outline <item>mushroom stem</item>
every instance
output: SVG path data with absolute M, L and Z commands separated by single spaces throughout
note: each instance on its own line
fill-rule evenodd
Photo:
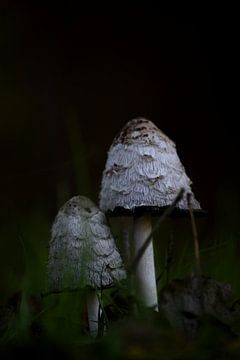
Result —
M 89 290 L 87 296 L 87 307 L 88 315 L 89 331 L 91 335 L 91 336 L 96 337 L 98 334 L 98 328 L 99 316 L 100 304 L 98 299 L 97 292 L 94 290 Z
M 151 307 L 156 311 L 158 311 L 158 304 L 157 291 L 155 271 L 154 259 L 153 244 L 151 240 L 144 253 L 139 260 L 135 270 L 135 281 L 136 291 L 142 301 L 147 307 Z M 151 214 L 146 214 L 142 216 L 134 218 L 133 233 L 133 238 L 134 246 L 133 253 L 134 259 L 149 236 L 152 232 Z

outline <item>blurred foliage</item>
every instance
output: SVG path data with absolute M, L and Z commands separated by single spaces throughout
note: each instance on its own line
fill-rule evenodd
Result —
M 21 219 L 21 224 L 14 232 L 18 238 L 17 259 L 9 244 L 3 248 L 7 260 L 5 264 L 9 264 L 6 283 L 11 282 L 6 288 L 6 294 L 2 296 L 0 309 L 1 359 L 16 358 L 16 354 L 37 359 L 46 359 L 55 356 L 64 359 L 90 358 L 129 359 L 238 359 L 240 354 L 240 340 L 236 334 L 212 317 L 208 316 L 202 318 L 200 329 L 196 338 L 190 340 L 180 331 L 171 327 L 162 313 L 157 313 L 141 308 L 136 314 L 133 304 L 138 301 L 129 296 L 127 283 L 123 281 L 118 288 L 106 290 L 102 294 L 108 326 L 106 334 L 94 340 L 89 337 L 84 291 L 51 295 L 45 297 L 41 295 L 47 290 L 46 273 L 46 265 L 51 224 L 43 214 L 36 212 L 26 218 Z M 155 235 L 156 262 L 159 276 L 158 281 L 159 291 L 174 278 L 183 278 L 195 270 L 193 244 L 189 219 L 179 220 L 168 219 Z M 205 247 L 201 246 L 201 257 L 204 273 L 221 281 L 227 281 L 234 287 L 236 297 L 239 296 L 239 270 L 236 260 L 236 250 L 238 246 L 238 238 L 233 230 L 230 236 L 223 230 L 226 223 L 219 223 L 219 227 L 207 242 Z M 200 237 L 204 230 L 206 219 L 197 220 Z M 120 238 L 117 220 L 112 222 L 113 232 Z
M 238 131 L 234 131 L 236 124 L 232 98 L 236 97 L 235 87 L 223 79 L 236 79 L 229 75 L 229 69 L 234 73 L 230 46 L 226 46 L 237 32 L 231 30 L 226 37 L 227 27 L 221 16 L 210 16 L 210 25 L 202 20 L 194 26 L 187 22 L 183 28 L 181 14 L 177 23 L 168 19 L 159 22 L 159 14 L 146 19 L 145 12 L 135 20 L 131 12 L 123 22 L 123 16 L 93 17 L 85 16 L 72 22 L 72 13 L 70 19 L 57 18 L 55 6 L 52 17 L 44 9 L 28 14 L 20 4 L 21 12 L 11 9 L 9 13 L 0 12 L 0 46 L 2 50 L 0 59 L 1 165 L 1 185 L 0 270 L 0 359 L 15 359 L 21 357 L 35 359 L 107 359 L 240 359 L 240 340 L 228 329 L 209 317 L 203 318 L 197 339 L 191 340 L 172 328 L 163 316 L 141 308 L 137 315 L 134 311 L 136 299 L 129 296 L 127 283 L 123 283 L 118 289 L 106 291 L 102 294 L 109 326 L 106 335 L 96 340 L 90 339 L 88 332 L 84 292 L 67 293 L 45 297 L 40 296 L 47 290 L 46 266 L 51 225 L 59 207 L 69 198 L 78 193 L 90 196 L 97 202 L 98 190 L 93 188 L 102 176 L 93 168 L 102 169 L 102 163 L 113 134 L 126 119 L 141 114 L 153 117 L 178 143 L 191 177 L 198 180 L 196 186 L 200 199 L 210 199 L 211 213 L 208 218 L 197 221 L 204 274 L 232 285 L 237 298 L 240 293 L 240 269 L 239 265 L 240 247 L 238 182 L 235 178 L 238 168 L 234 154 L 238 154 Z M 155 249 L 159 291 L 174 279 L 187 277 L 195 268 L 191 227 L 188 219 L 168 219 L 155 234 Z M 110 222 L 118 245 L 121 231 L 116 218 Z M 201 60 L 209 55 L 204 46 L 209 47 L 210 63 Z M 228 57 L 230 66 L 226 66 L 226 58 L 223 53 Z M 69 112 L 71 105 L 78 110 Z M 87 133 L 88 145 L 83 141 Z M 189 41 L 194 44 L 193 51 L 189 45 Z M 91 32 L 85 40 L 86 31 Z
M 129 291 L 129 283 L 124 281 L 116 288 L 103 291 L 101 295 L 104 308 L 102 321 L 107 325 L 106 334 L 95 339 L 89 337 L 86 307 L 86 292 L 80 291 L 43 296 L 47 290 L 46 267 L 51 224 L 59 208 L 64 202 L 77 193 L 93 197 L 87 154 L 84 142 L 79 140 L 80 129 L 74 113 L 70 113 L 65 123 L 72 155 L 73 172 L 71 180 L 64 174 L 59 178 L 55 177 L 55 202 L 50 204 L 44 202 L 37 194 L 30 207 L 23 210 L 15 205 L 15 213 L 6 212 L 3 216 L 3 224 L 0 231 L 0 235 L 3 240 L 0 244 L 1 269 L 0 276 L 0 359 L 8 359 L 20 356 L 39 359 L 46 359 L 56 357 L 64 359 L 94 358 L 127 359 L 238 359 L 240 355 L 239 324 L 234 328 L 229 328 L 213 317 L 207 315 L 201 318 L 201 324 L 196 338 L 190 339 L 181 331 L 171 326 L 161 312 L 155 313 L 142 307 Z M 239 257 L 239 231 L 236 227 L 239 210 L 235 194 L 229 187 L 219 188 L 216 200 L 215 219 L 207 218 L 197 219 L 197 224 L 200 242 L 202 268 L 205 275 L 232 285 L 237 300 L 240 293 L 238 257 Z M 154 245 L 156 257 L 156 265 L 159 291 L 176 279 L 184 279 L 195 270 L 194 250 L 190 220 L 186 219 L 167 219 L 154 234 Z M 116 242 L 120 247 L 121 229 L 121 222 L 116 219 L 109 219 Z M 136 313 L 136 306 L 141 310 Z
M 95 340 L 89 337 L 85 299 L 86 295 L 84 291 L 51 295 L 44 297 L 40 295 L 47 291 L 46 266 L 51 224 L 43 209 L 38 206 L 32 214 L 23 215 L 8 232 L 2 227 L 2 236 L 10 241 L 1 242 L 1 256 L 4 273 L 0 276 L 3 280 L 1 287 L 2 291 L 0 311 L 1 358 L 15 358 L 16 354 L 41 359 L 56 356 L 65 359 L 85 358 L 140 359 L 236 359 L 240 356 L 240 341 L 237 335 L 238 329 L 233 332 L 211 317 L 202 318 L 197 338 L 189 339 L 180 331 L 170 326 L 161 312 L 157 314 L 143 308 L 136 313 L 134 305 L 138 301 L 129 295 L 128 285 L 125 281 L 117 288 L 104 291 L 101 296 L 105 307 L 104 315 L 108 323 L 106 335 Z M 193 272 L 195 267 L 190 219 L 168 219 L 158 230 L 155 235 L 156 264 L 158 275 L 158 285 L 159 291 L 175 278 L 183 278 Z M 220 281 L 229 282 L 234 288 L 236 297 L 240 294 L 239 275 L 239 268 L 237 264 L 238 235 L 234 228 L 231 216 L 225 216 L 225 221 L 219 221 L 214 231 L 203 239 L 201 246 L 201 257 L 204 273 Z M 207 218 L 197 220 L 200 240 L 206 230 Z M 119 243 L 120 233 L 120 225 L 117 220 L 111 221 L 113 232 Z M 234 201 L 229 205 L 230 195 L 226 201 L 226 207 L 235 213 Z M 63 186 L 58 188 L 62 200 L 67 195 Z M 84 162 L 77 162 L 76 168 L 84 169 Z M 79 171 L 79 177 L 88 171 Z M 83 188 L 87 178 L 81 182 Z M 218 218 L 221 219 L 221 211 Z
M 82 140 L 81 131 L 76 114 L 72 111 L 68 116 L 66 122 L 66 128 L 68 136 L 71 149 L 74 167 L 75 172 L 75 176 L 77 187 L 77 192 L 86 196 L 91 197 L 91 194 L 90 183 L 91 185 L 88 164 L 88 157 L 86 149 L 84 144 Z

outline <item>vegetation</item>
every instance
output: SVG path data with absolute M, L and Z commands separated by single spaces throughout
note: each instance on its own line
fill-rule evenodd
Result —
M 211 317 L 202 318 L 200 328 L 197 335 L 194 339 L 189 339 L 182 332 L 171 326 L 161 312 L 157 313 L 142 308 L 136 313 L 134 307 L 136 300 L 129 295 L 127 282 L 123 281 L 118 288 L 106 290 L 101 294 L 105 307 L 102 320 L 107 326 L 106 334 L 94 340 L 89 337 L 86 316 L 85 295 L 83 291 L 42 296 L 46 289 L 46 276 L 47 246 L 49 238 L 49 224 L 45 217 L 35 216 L 28 220 L 19 236 L 19 244 L 24 258 L 23 271 L 21 279 L 17 279 L 13 271 L 7 277 L 12 279 L 11 296 L 4 299 L 0 308 L 1 324 L 1 358 L 10 356 L 15 359 L 16 354 L 42 359 L 53 355 L 68 359 L 82 358 L 147 359 L 163 358 L 168 359 L 233 359 L 237 359 L 240 353 L 240 343 L 237 324 L 234 329 L 224 326 Z M 232 283 L 237 298 L 240 290 L 238 281 L 239 271 L 236 265 L 236 250 L 237 240 L 234 236 L 227 238 L 222 235 L 208 246 L 201 249 L 201 256 L 204 273 L 218 280 Z M 194 269 L 193 243 L 191 237 L 191 229 L 189 224 L 189 234 L 186 241 L 181 244 L 181 250 L 173 248 L 171 253 L 168 240 L 159 246 L 158 239 L 161 228 L 157 231 L 155 239 L 158 256 L 157 266 L 160 274 L 158 284 L 160 290 L 174 278 L 183 278 L 189 275 Z M 166 220 L 167 224 L 163 225 L 163 233 L 171 229 L 173 220 Z
M 21 213 L 10 229 L 3 225 L 0 236 L 6 240 L 1 242 L 1 264 L 5 274 L 1 278 L 1 289 L 5 289 L 1 294 L 0 317 L 0 345 L 1 359 L 15 358 L 21 356 L 38 359 L 46 359 L 56 357 L 63 359 L 92 359 L 96 358 L 125 359 L 238 359 L 240 354 L 239 324 L 237 320 L 230 326 L 224 324 L 215 317 L 206 313 L 200 319 L 199 328 L 195 337 L 189 337 L 180 329 L 171 325 L 162 311 L 158 313 L 145 309 L 129 291 L 128 281 L 122 281 L 117 288 L 108 289 L 99 294 L 104 306 L 99 335 L 96 340 L 89 336 L 87 323 L 85 294 L 84 290 L 43 296 L 47 291 L 46 266 L 51 223 L 49 214 L 40 202 L 30 214 Z M 239 268 L 237 264 L 238 248 L 238 235 L 234 228 L 236 221 L 235 215 L 237 211 L 234 206 L 235 202 L 230 193 L 220 199 L 221 206 L 215 226 L 209 231 L 207 217 L 196 220 L 200 241 L 200 254 L 203 274 L 221 282 L 229 283 L 233 288 L 235 297 L 226 305 L 230 308 L 240 295 Z M 175 279 L 186 279 L 195 269 L 194 246 L 190 219 L 174 219 L 166 218 L 154 233 L 154 241 L 159 293 Z M 77 177 L 81 182 L 79 193 L 90 193 L 90 186 L 84 187 L 89 180 L 87 161 L 75 161 L 77 156 L 73 156 Z M 69 198 L 71 191 L 61 184 L 57 187 L 59 205 Z M 83 146 L 78 147 L 74 132 L 68 131 L 74 154 L 82 152 Z M 120 231 L 118 221 L 114 218 L 111 223 L 113 233 L 119 246 Z M 86 179 L 81 178 L 80 174 L 86 174 Z M 220 209 L 219 203 L 215 206 Z

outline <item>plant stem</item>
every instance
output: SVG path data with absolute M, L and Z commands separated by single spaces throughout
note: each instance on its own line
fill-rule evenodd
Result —
M 192 229 L 193 235 L 194 244 L 194 248 L 196 263 L 196 270 L 198 275 L 200 275 L 202 272 L 201 268 L 200 255 L 199 244 L 197 231 L 196 224 L 192 208 L 191 203 L 191 194 L 189 193 L 188 192 L 187 197 L 188 204 L 190 216 Z
M 133 220 L 131 216 L 125 216 L 121 218 L 121 222 L 122 230 L 121 228 L 122 236 L 122 243 L 123 257 L 126 268 L 128 268 L 130 261 L 132 257 L 131 239 L 133 223 Z

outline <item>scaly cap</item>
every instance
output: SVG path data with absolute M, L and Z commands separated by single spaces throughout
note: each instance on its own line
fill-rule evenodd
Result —
M 138 118 L 130 121 L 125 125 L 120 134 L 116 136 L 109 150 L 106 165 L 103 175 L 100 196 L 100 209 L 113 215 L 134 213 L 140 210 L 147 211 L 156 212 L 172 203 L 181 188 L 185 189 L 185 194 L 182 200 L 178 203 L 177 208 L 181 210 L 188 210 L 186 194 L 191 192 L 192 198 L 192 206 L 193 210 L 201 210 L 200 205 L 193 195 L 191 188 L 191 181 L 187 175 L 177 153 L 175 143 L 169 138 L 149 120 L 142 118 Z
M 59 211 L 54 221 L 52 228 L 52 235 L 50 243 L 48 267 L 49 282 L 51 290 L 62 290 L 65 288 L 74 289 L 88 285 L 94 288 L 102 288 L 112 286 L 114 282 L 123 279 L 126 275 L 123 267 L 121 258 L 109 228 L 106 222 L 105 216 L 92 201 L 83 196 L 75 196 L 65 203 Z

